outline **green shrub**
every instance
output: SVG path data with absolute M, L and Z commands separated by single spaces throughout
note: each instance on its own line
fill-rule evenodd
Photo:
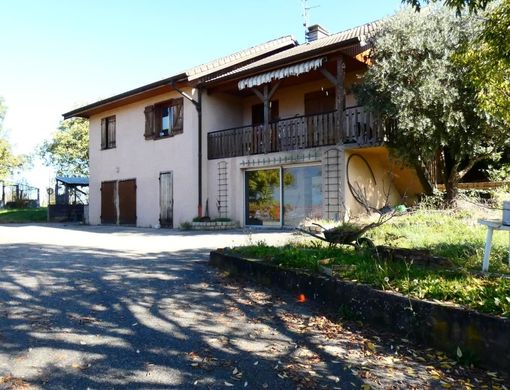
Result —
M 180 229 L 182 230 L 189 231 L 187 230 L 192 230 L 192 225 L 191 223 L 186 221 L 187 222 L 182 222 L 180 225 Z

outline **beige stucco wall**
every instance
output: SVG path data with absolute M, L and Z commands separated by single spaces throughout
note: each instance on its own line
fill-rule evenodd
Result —
M 169 138 L 154 140 L 145 140 L 144 135 L 145 121 L 144 108 L 149 105 L 172 98 L 182 97 L 175 91 L 95 115 L 90 118 L 90 142 L 89 146 L 90 160 L 90 224 L 100 224 L 101 204 L 100 186 L 102 181 L 136 179 L 137 183 L 137 226 L 145 227 L 156 226 L 159 222 L 159 173 L 173 171 L 174 219 L 174 226 L 178 226 L 182 222 L 191 220 L 197 214 L 197 156 L 196 152 L 197 138 L 197 113 L 195 108 L 188 100 L 184 99 L 183 133 Z M 116 149 L 100 150 L 101 134 L 101 118 L 116 115 Z M 189 89 L 188 93 L 196 95 L 196 91 Z
M 356 201 L 349 188 L 347 180 L 349 180 L 354 189 L 359 188 L 361 192 L 366 194 L 369 206 L 379 209 L 385 205 L 386 200 L 389 205 L 396 205 L 402 202 L 401 195 L 395 186 L 393 175 L 389 166 L 387 153 L 384 148 L 365 148 L 354 150 L 346 150 L 345 154 L 346 170 L 349 174 L 345 176 L 345 201 L 347 217 L 351 217 L 356 216 L 365 212 L 363 207 Z M 356 156 L 352 157 L 348 164 L 348 158 L 353 155 L 361 155 L 366 161 L 372 170 L 375 180 L 373 180 L 370 170 L 362 159 Z
M 211 94 L 203 93 L 202 99 L 203 105 L 203 131 L 205 135 L 209 132 L 221 130 L 238 126 L 241 123 L 243 114 L 242 101 L 239 97 L 223 93 L 215 93 Z

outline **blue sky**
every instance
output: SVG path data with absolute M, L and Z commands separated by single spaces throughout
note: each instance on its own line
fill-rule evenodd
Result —
M 301 43 L 304 39 L 304 33 L 301 0 L 218 0 L 214 1 L 134 0 L 74 0 L 70 1 L 50 0 L 0 0 L 0 35 L 1 39 L 0 92 L 8 108 L 5 124 L 17 152 L 29 153 L 56 129 L 63 113 L 77 106 L 95 101 L 175 74 L 187 68 L 284 35 L 293 35 Z M 393 14 L 400 6 L 400 0 L 308 0 L 309 12 L 309 24 L 319 23 L 331 32 L 336 32 Z M 25 176 L 37 186 L 46 186 L 52 173 L 37 166 Z

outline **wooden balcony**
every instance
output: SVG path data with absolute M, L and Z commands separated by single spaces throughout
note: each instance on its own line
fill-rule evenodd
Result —
M 346 109 L 343 116 L 344 124 L 344 134 L 340 133 L 336 111 L 312 115 L 300 116 L 280 120 L 269 124 L 267 131 L 264 131 L 264 125 L 238 127 L 229 129 L 212 132 L 208 134 L 208 158 L 213 159 L 252 155 L 267 153 L 287 151 L 333 145 L 340 143 L 352 143 L 362 146 L 377 145 L 382 143 L 384 136 L 383 128 L 374 115 L 359 106 Z

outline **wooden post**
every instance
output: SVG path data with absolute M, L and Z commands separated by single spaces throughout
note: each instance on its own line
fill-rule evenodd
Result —
M 337 59 L 337 67 L 336 100 L 336 109 L 337 113 L 336 126 L 339 131 L 340 139 L 343 143 L 345 137 L 344 120 L 345 96 L 345 90 L 344 86 L 345 80 L 345 65 L 343 57 L 339 56 Z
M 345 112 L 344 114 L 345 100 L 345 89 L 344 85 L 345 81 L 345 63 L 343 58 L 344 57 L 340 56 L 336 58 L 336 77 L 332 75 L 329 71 L 324 68 L 320 69 L 321 73 L 335 86 L 335 105 L 336 113 L 335 124 L 336 134 L 338 134 L 340 139 L 335 140 L 337 141 L 344 142 L 345 137 L 344 120 Z
M 264 117 L 263 139 L 264 149 L 264 153 L 267 153 L 269 149 L 269 140 L 270 142 L 269 128 L 270 110 L 270 106 L 269 91 L 268 84 L 265 84 L 263 90 L 263 95 Z
M 269 84 L 265 84 L 262 93 L 258 90 L 256 88 L 252 88 L 253 91 L 258 98 L 263 102 L 264 108 L 264 121 L 263 132 L 264 154 L 269 150 L 269 143 L 271 139 L 269 132 L 270 108 L 270 102 L 272 97 L 281 83 L 279 80 L 269 91 Z

